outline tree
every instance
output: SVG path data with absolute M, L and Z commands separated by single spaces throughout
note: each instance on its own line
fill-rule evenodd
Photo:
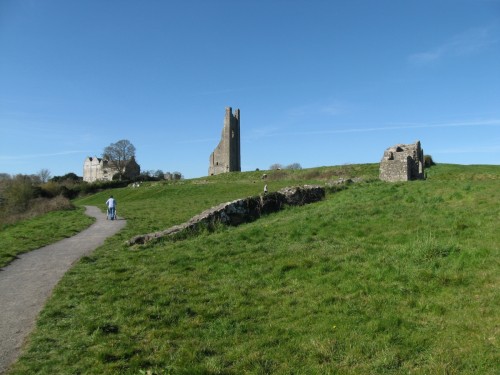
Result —
M 51 175 L 50 171 L 47 169 L 41 169 L 38 174 L 39 177 L 42 183 L 45 183 L 50 179 Z
M 278 163 L 274 163 L 276 164 L 272 164 L 269 168 L 271 170 L 279 170 L 283 169 L 283 165 L 282 165 Z
M 425 155 L 424 158 L 424 167 L 426 168 L 430 168 L 432 166 L 436 165 L 431 155 Z
M 71 181 L 78 182 L 82 179 L 79 176 L 72 172 L 66 173 L 68 174 L 63 175 L 61 179 L 64 181 Z
M 29 205 L 31 199 L 35 197 L 35 191 L 33 185 L 32 177 L 30 176 L 18 174 L 13 177 L 9 182 L 8 180 L 3 192 L 3 197 L 12 208 L 13 208 L 14 212 L 21 212 L 25 210 Z
M 158 178 L 159 179 L 164 179 L 164 172 L 160 169 L 159 169 L 154 172 L 154 177 Z
M 286 166 L 286 169 L 291 170 L 298 170 L 302 169 L 302 166 L 298 163 L 293 163 L 291 164 Z
M 126 140 L 122 140 L 111 144 L 105 148 L 102 157 L 108 161 L 108 166 L 119 175 L 120 181 L 125 172 L 125 168 L 129 160 L 135 157 L 135 148 L 130 141 Z
M 10 174 L 4 173 L 0 173 L 0 181 L 8 181 L 12 179 L 12 176 Z
M 140 168 L 139 164 L 135 161 L 135 157 L 133 156 L 126 164 L 124 175 L 128 180 L 135 180 L 140 174 Z
M 183 179 L 183 176 L 181 172 L 175 171 L 173 173 L 172 171 L 172 176 L 173 180 L 179 180 Z

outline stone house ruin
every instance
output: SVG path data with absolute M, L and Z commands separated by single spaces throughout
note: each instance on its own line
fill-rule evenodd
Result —
M 88 157 L 84 160 L 83 173 L 83 181 L 89 182 L 102 181 L 111 181 L 117 172 L 117 171 L 112 162 L 108 161 L 108 160 L 96 157 Z M 128 179 L 132 179 L 140 175 L 140 167 L 136 162 L 134 157 L 126 162 L 123 174 Z
M 379 174 L 380 180 L 392 182 L 424 179 L 424 155 L 423 150 L 421 147 L 420 141 L 417 141 L 413 144 L 398 144 L 385 150 L 383 157 L 380 163 L 380 176 Z
M 210 156 L 209 161 L 209 166 L 208 175 L 214 175 L 234 171 L 241 171 L 240 137 L 240 110 L 236 108 L 233 115 L 231 107 L 226 107 L 225 119 L 220 142 Z
M 83 171 L 83 181 L 89 182 L 100 181 L 108 181 L 112 179 L 112 173 L 108 165 L 108 161 L 101 158 L 95 157 L 87 157 L 84 162 Z

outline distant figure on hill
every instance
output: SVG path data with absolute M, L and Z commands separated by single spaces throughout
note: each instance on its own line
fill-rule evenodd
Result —
M 113 197 L 112 194 L 109 199 L 106 201 L 107 211 L 107 218 L 108 220 L 112 220 L 116 219 L 116 201 Z
M 264 189 L 264 194 L 265 196 L 268 192 L 268 188 L 267 184 L 265 184 Z

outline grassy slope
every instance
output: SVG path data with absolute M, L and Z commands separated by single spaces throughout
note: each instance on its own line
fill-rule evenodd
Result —
M 0 230 L 0 267 L 3 267 L 15 259 L 17 255 L 48 245 L 64 238 L 69 237 L 81 231 L 90 225 L 94 220 L 84 215 L 84 209 L 80 208 L 75 210 L 59 211 L 52 212 L 48 214 L 19 222 L 15 224 L 6 226 Z
M 328 196 L 327 201 L 270 215 L 256 222 L 176 242 L 165 241 L 131 250 L 122 243 L 131 236 L 179 223 L 213 204 L 260 192 L 262 184 L 256 173 L 232 174 L 176 185 L 157 184 L 139 189 L 115 189 L 120 211 L 129 221 L 126 229 L 72 269 L 62 280 L 41 316 L 26 353 L 12 373 L 146 373 L 230 373 L 325 374 L 407 373 L 492 374 L 498 369 L 499 245 L 497 230 L 500 213 L 498 202 L 499 167 L 439 165 L 430 169 L 428 181 L 392 184 L 377 182 L 357 184 L 344 191 Z M 269 184 L 272 190 L 303 180 L 320 179 L 322 172 L 303 171 Z M 376 175 L 376 165 L 360 167 L 354 174 Z M 108 194 L 102 193 L 79 202 L 102 204 Z

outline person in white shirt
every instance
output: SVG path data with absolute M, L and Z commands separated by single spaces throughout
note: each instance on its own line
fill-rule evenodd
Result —
M 109 199 L 106 201 L 107 211 L 107 217 L 108 221 L 109 219 L 113 220 L 116 219 L 116 201 L 113 197 L 112 194 Z

